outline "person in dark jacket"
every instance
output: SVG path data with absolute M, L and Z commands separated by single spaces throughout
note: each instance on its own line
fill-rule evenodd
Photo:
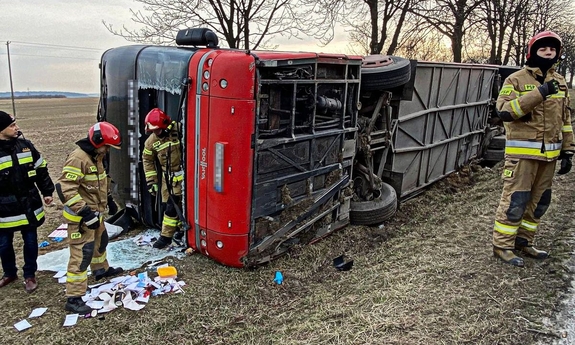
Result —
M 37 228 L 46 220 L 42 201 L 48 205 L 53 202 L 54 185 L 48 173 L 47 163 L 29 140 L 19 138 L 22 134 L 13 116 L 0 110 L 0 258 L 2 262 L 3 276 L 0 280 L 0 288 L 9 284 L 17 279 L 17 271 L 15 254 L 13 244 L 14 233 L 20 231 L 24 244 L 23 248 L 24 260 L 23 273 L 26 291 L 30 293 L 36 290 L 38 285 L 35 276 L 37 269 L 38 246 L 37 239 Z M 42 192 L 42 198 L 38 191 Z

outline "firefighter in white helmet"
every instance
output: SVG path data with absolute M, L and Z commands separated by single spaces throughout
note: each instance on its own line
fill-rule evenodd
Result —
M 174 236 L 180 225 L 177 211 L 181 209 L 181 187 L 184 176 L 181 160 L 180 125 L 174 121 L 164 112 L 158 108 L 154 108 L 147 115 L 145 119 L 146 132 L 152 132 L 145 142 L 142 157 L 145 176 L 149 192 L 155 197 L 158 190 L 158 183 L 161 178 L 161 199 L 166 205 L 162 221 L 161 236 L 152 246 L 161 249 L 171 244 Z
M 555 32 L 544 31 L 531 38 L 528 45 L 526 66 L 508 77 L 501 88 L 497 102 L 497 108 L 500 117 L 504 122 L 506 133 L 505 164 L 502 176 L 504 184 L 499 206 L 496 213 L 493 235 L 493 248 L 495 256 L 512 265 L 520 267 L 524 266 L 524 259 L 515 255 L 514 249 L 536 259 L 546 259 L 549 253 L 534 247 L 534 238 L 540 222 L 550 203 L 552 180 L 558 159 L 561 165 L 558 174 L 568 173 L 571 169 L 571 159 L 575 151 L 567 86 L 565 80 L 554 68 L 558 61 L 562 46 L 562 40 Z
M 103 159 L 111 148 L 119 149 L 121 144 L 121 137 L 117 128 L 109 122 L 98 122 L 89 129 L 87 138 L 80 140 L 76 143 L 78 147 L 68 155 L 56 187 L 59 196 L 64 206 L 63 214 L 69 224 L 67 229 L 70 253 L 70 257 L 68 262 L 66 291 L 67 301 L 65 307 L 67 311 L 82 314 L 90 313 L 92 309 L 80 298 L 85 295 L 87 287 L 87 269 L 89 265 L 95 280 L 123 273 L 123 269 L 110 267 L 107 260 L 106 249 L 108 242 L 108 236 L 102 214 L 106 209 L 109 197 L 109 179 L 104 167 Z

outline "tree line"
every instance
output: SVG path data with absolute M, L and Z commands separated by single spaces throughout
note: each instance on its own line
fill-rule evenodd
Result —
M 188 27 L 207 27 L 217 33 L 226 47 L 252 50 L 259 49 L 273 49 L 277 47 L 273 42 L 279 36 L 290 38 L 314 37 L 320 44 L 325 45 L 332 41 L 337 27 L 344 27 L 349 37 L 348 52 L 362 55 L 373 54 L 399 55 L 407 58 L 423 60 L 483 63 L 522 66 L 525 62 L 525 50 L 530 38 L 540 31 L 553 30 L 563 38 L 564 48 L 560 72 L 565 75 L 570 74 L 569 84 L 572 85 L 575 68 L 575 1 L 569 0 L 317 0 L 135 0 L 143 5 L 144 11 L 132 11 L 132 20 L 138 28 L 132 29 L 124 25 L 118 30 L 112 24 L 103 22 L 109 31 L 130 41 L 161 44 L 173 43 L 177 30 Z

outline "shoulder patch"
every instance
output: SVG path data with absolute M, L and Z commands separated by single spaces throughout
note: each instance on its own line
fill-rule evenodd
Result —
M 67 177 L 65 178 L 72 181 L 76 181 L 78 179 L 78 175 L 71 173 L 66 173 L 65 177 Z
M 90 172 L 97 172 L 97 167 L 95 166 L 90 166 L 89 168 Z

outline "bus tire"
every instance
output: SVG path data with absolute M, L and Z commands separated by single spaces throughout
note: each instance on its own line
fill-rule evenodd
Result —
M 489 149 L 503 149 L 505 148 L 506 140 L 506 136 L 504 135 L 499 135 L 492 138 L 487 147 Z
M 395 56 L 375 55 L 367 55 L 362 62 L 361 77 L 361 86 L 362 90 L 371 91 L 377 91 L 391 89 L 405 84 L 411 79 L 411 65 L 409 60 L 407 59 Z
M 397 209 L 397 196 L 396 192 L 392 186 L 386 183 L 382 183 L 381 192 L 380 197 L 369 201 L 352 201 L 350 207 L 350 223 L 356 225 L 375 225 L 380 224 L 394 215 Z

